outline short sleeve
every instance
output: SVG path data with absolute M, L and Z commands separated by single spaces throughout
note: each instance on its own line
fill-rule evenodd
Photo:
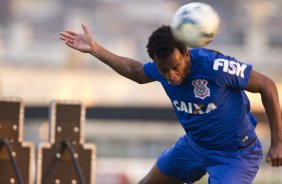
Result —
M 154 80 L 160 81 L 162 78 L 161 74 L 159 72 L 159 70 L 158 70 L 156 65 L 155 62 L 151 61 L 153 62 L 149 62 L 145 64 L 144 63 L 143 69 L 145 74 L 150 78 Z
M 227 87 L 234 88 L 238 88 L 244 90 L 246 87 L 248 83 L 250 76 L 252 68 L 252 65 L 243 63 L 243 62 L 238 61 L 234 58 L 228 57 L 224 57 L 226 58 L 216 58 L 213 63 L 213 77 L 216 83 L 222 86 Z

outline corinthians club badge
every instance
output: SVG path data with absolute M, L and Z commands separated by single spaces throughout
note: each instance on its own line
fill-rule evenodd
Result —
M 194 86 L 194 93 L 196 98 L 204 99 L 209 96 L 210 96 L 210 91 L 208 87 L 207 88 L 208 81 L 204 79 L 196 79 L 192 81 L 192 85 Z

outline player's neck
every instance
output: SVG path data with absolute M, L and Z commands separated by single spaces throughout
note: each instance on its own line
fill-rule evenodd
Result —
M 192 64 L 190 54 L 187 58 L 187 71 L 186 78 L 189 77 L 192 71 Z

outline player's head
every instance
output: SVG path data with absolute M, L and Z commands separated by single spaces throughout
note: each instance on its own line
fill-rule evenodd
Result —
M 169 56 L 173 51 L 176 47 L 183 55 L 185 54 L 187 50 L 186 46 L 179 42 L 175 40 L 175 39 L 172 34 L 172 32 L 170 26 L 163 25 L 154 31 L 149 38 L 147 46 L 147 51 L 149 56 L 154 60 L 156 55 L 159 58 L 165 58 Z
M 147 46 L 147 51 L 149 55 L 156 63 L 161 74 L 173 85 L 177 85 L 181 84 L 184 79 L 185 79 L 187 75 L 189 56 L 186 46 L 180 42 L 176 41 L 169 26 L 164 25 L 159 28 L 153 32 L 149 38 Z

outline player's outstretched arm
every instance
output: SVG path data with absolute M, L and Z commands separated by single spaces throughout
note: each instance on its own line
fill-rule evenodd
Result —
M 90 53 L 98 59 L 109 66 L 121 75 L 134 81 L 141 84 L 150 82 L 154 81 L 146 76 L 143 70 L 143 65 L 141 62 L 125 57 L 120 56 L 113 53 L 104 48 L 93 39 L 91 32 L 87 25 L 84 23 L 82 23 L 82 27 L 84 32 L 83 34 L 79 34 L 69 29 L 65 31 L 60 33 L 60 39 L 69 47 L 85 53 Z
M 261 94 L 261 98 L 268 117 L 270 125 L 271 137 L 271 145 L 268 152 L 266 159 L 268 163 L 270 163 L 275 167 L 282 166 L 282 131 L 281 114 L 279 101 L 278 92 L 277 88 L 274 82 L 269 78 L 253 70 L 247 86 L 246 90 L 252 92 L 258 92 Z

